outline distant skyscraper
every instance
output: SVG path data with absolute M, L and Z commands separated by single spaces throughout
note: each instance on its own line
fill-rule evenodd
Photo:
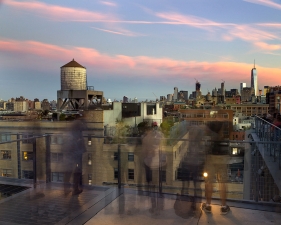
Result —
M 240 96 L 242 93 L 242 91 L 245 86 L 246 88 L 246 83 L 240 83 Z
M 217 96 L 218 95 L 216 87 L 212 92 L 212 96 Z
M 178 98 L 178 89 L 179 88 L 175 87 L 174 88 L 173 100 L 177 100 Z
M 197 90 L 199 93 L 201 86 L 201 85 L 197 80 L 196 82 L 196 86 L 195 84 L 196 88 L 196 92 Z
M 269 91 L 269 86 L 264 86 L 264 95 L 266 95 Z
M 225 84 L 224 80 L 221 84 L 221 95 L 224 96 L 225 96 L 225 91 L 224 82 Z
M 124 96 L 123 97 L 123 103 L 128 103 L 128 97 Z
M 251 87 L 254 88 L 254 92 L 255 96 L 258 96 L 259 95 L 258 82 L 257 71 L 255 67 L 255 61 L 254 63 L 254 67 L 251 71 Z
M 179 93 L 181 97 L 181 99 L 188 100 L 188 91 L 181 90 Z
M 168 94 L 167 96 L 167 100 L 170 101 L 172 101 L 172 94 Z

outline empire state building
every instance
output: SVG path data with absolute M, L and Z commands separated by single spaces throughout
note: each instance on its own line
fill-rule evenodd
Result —
M 259 94 L 258 86 L 258 82 L 257 71 L 255 67 L 255 62 L 254 64 L 254 68 L 252 68 L 251 73 L 251 87 L 255 89 L 254 90 L 255 96 L 258 96 Z

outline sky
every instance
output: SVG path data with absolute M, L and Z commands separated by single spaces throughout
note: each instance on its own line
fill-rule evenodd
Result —
M 103 0 L 50 0 L 46 1 L 26 0 L 0 0 L 0 99 L 6 100 L 21 96 L 32 100 L 35 98 L 53 100 L 57 100 L 57 90 L 60 90 L 60 67 L 74 59 L 87 69 L 87 83 L 96 90 L 103 91 L 105 98 L 113 100 L 122 100 L 123 96 L 140 100 L 153 100 L 157 97 L 172 94 L 175 86 L 190 93 L 195 90 L 195 83 L 197 79 L 201 84 L 201 90 L 203 94 L 220 87 L 221 82 L 225 82 L 226 91 L 232 88 L 239 88 L 239 84 L 243 82 L 250 86 L 250 74 L 255 62 L 258 75 L 258 85 L 260 90 L 266 85 L 272 86 L 281 85 L 281 0 L 121 0 L 117 1 Z

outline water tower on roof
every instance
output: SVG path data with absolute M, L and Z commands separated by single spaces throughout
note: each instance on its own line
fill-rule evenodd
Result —
M 81 65 L 78 63 L 73 59 L 73 60 L 61 67 L 61 90 L 85 90 L 87 89 L 87 85 L 86 68 Z
M 57 90 L 58 110 L 69 109 L 75 110 L 82 109 L 86 110 L 88 109 L 95 108 L 102 104 L 103 95 L 103 91 L 95 91 L 92 86 L 87 86 L 87 79 L 86 68 L 81 65 L 73 59 L 73 60 L 61 67 L 61 73 L 60 77 L 61 81 L 61 90 Z

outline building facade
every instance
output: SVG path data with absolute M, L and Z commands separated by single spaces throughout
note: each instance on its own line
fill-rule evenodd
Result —
M 233 111 L 235 113 L 240 113 L 244 116 L 252 116 L 256 115 L 261 117 L 262 116 L 265 114 L 268 114 L 269 105 L 267 104 L 241 104 L 239 105 L 230 105 L 230 107 Z

